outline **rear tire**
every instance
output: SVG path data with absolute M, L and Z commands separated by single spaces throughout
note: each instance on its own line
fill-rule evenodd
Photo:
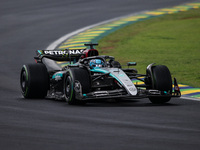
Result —
M 78 88 L 76 87 L 75 86 L 75 82 L 79 82 L 81 85 L 82 89 L 81 89 L 83 94 L 89 93 L 91 89 L 91 81 L 89 71 L 83 68 L 78 68 L 78 67 L 76 68 L 71 68 L 67 71 L 65 79 L 64 88 L 64 92 L 65 98 L 68 103 L 68 104 L 73 105 L 81 104 L 85 104 L 87 102 L 80 100 L 76 99 L 76 93 L 75 88 Z
M 171 95 L 172 91 L 172 82 L 171 75 L 169 70 L 166 66 L 162 65 L 157 65 L 159 66 L 153 66 L 152 69 L 152 76 L 150 75 L 152 79 L 151 81 L 153 82 L 152 85 L 151 89 L 156 89 L 156 90 L 169 92 Z M 150 101 L 155 104 L 162 104 L 170 101 L 171 97 L 166 97 L 161 96 L 157 97 L 149 97 Z
M 22 94 L 24 97 L 25 98 L 44 98 L 47 94 L 47 92 L 49 88 L 49 76 L 45 65 L 43 64 L 27 64 L 29 65 L 24 65 L 21 70 L 20 81 L 21 88 L 22 92 Z

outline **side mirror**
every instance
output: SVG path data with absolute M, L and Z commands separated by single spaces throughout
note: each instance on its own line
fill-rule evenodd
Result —
M 135 62 L 128 62 L 127 64 L 128 68 L 130 66 L 136 66 L 138 64 Z

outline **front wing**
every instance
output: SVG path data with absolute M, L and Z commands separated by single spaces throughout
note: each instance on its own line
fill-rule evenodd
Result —
M 99 91 L 97 91 L 85 94 L 81 94 L 80 91 L 76 91 L 76 98 L 80 100 L 84 100 L 99 99 L 107 99 L 124 98 L 131 98 L 135 99 L 140 98 L 159 97 L 179 97 L 182 95 L 178 92 L 166 93 L 165 91 L 151 90 L 141 90 L 143 89 L 138 90 L 138 91 L 137 95 L 132 95 L 128 93 L 125 89 L 117 89 L 117 90 Z

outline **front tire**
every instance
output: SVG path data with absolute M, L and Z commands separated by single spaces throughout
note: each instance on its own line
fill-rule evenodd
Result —
M 64 92 L 65 98 L 68 103 L 68 104 L 73 105 L 81 104 L 85 104 L 85 101 L 81 100 L 79 100 L 76 98 L 77 94 L 75 89 L 77 88 L 81 88 L 82 94 L 85 94 L 90 92 L 91 88 L 91 82 L 90 75 L 87 69 L 76 67 L 78 68 L 71 68 L 67 71 L 65 79 L 64 88 Z M 79 84 L 74 84 L 77 83 Z
M 155 89 L 161 91 L 166 91 L 164 92 L 172 94 L 172 82 L 171 75 L 169 70 L 166 66 L 162 65 L 156 65 L 158 66 L 153 66 L 152 69 L 152 75 L 149 74 L 149 76 L 151 76 L 152 85 L 151 89 Z M 155 104 L 162 104 L 170 101 L 171 97 L 172 96 L 167 97 L 161 96 L 157 97 L 157 96 L 155 97 L 149 97 L 150 101 Z

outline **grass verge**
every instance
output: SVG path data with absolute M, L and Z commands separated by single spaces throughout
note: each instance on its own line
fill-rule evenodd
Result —
M 110 34 L 99 41 L 99 48 L 100 54 L 105 55 L 109 55 L 114 56 L 123 66 L 129 61 L 134 61 L 139 65 L 135 67 L 139 73 L 145 73 L 147 65 L 151 63 L 162 64 L 167 66 L 171 72 L 172 76 L 177 78 L 178 82 L 189 85 L 195 87 L 200 87 L 200 9 L 195 9 L 184 12 L 181 12 L 173 14 L 163 16 L 135 23 Z

